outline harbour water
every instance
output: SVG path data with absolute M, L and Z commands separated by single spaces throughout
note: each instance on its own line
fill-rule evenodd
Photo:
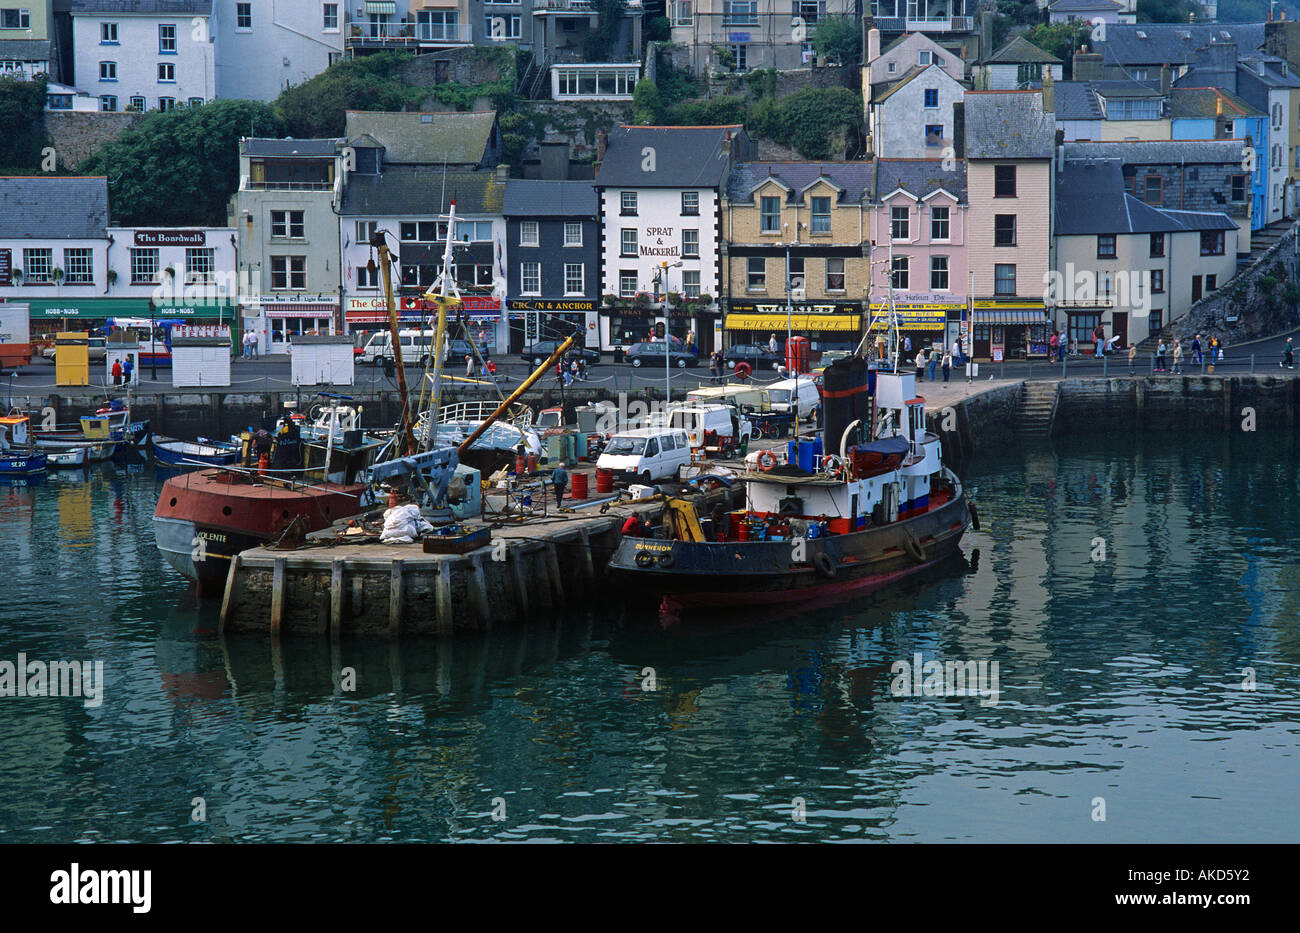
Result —
M 150 521 L 160 481 L 144 463 L 0 490 L 0 658 L 103 661 L 104 699 L 95 707 L 78 698 L 0 696 L 0 841 L 1025 841 L 1070 842 L 1294 841 L 1300 830 L 1293 789 L 1300 760 L 1300 560 L 1295 549 L 1300 487 L 1294 443 L 1271 436 L 1204 437 L 1180 434 L 1118 439 L 1096 436 L 982 455 L 962 469 L 984 526 L 965 540 L 965 555 L 903 586 L 849 603 L 778 615 L 661 625 L 656 613 L 596 604 L 529 628 L 394 644 L 215 636 L 216 605 L 197 605 L 154 548 Z M 921 660 L 997 662 L 997 694 L 986 696 L 897 696 L 894 664 Z

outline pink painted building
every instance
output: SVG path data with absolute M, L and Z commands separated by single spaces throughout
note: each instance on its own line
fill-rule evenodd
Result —
M 915 347 L 921 341 L 938 341 L 950 346 L 957 336 L 968 296 L 966 164 L 961 160 L 877 159 L 867 238 L 873 244 L 870 301 L 874 319 L 889 297 L 891 283 L 902 330 Z

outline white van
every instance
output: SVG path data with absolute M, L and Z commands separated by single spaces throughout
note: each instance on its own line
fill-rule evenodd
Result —
M 746 448 L 752 437 L 752 423 L 741 415 L 734 406 L 723 404 L 676 404 L 671 410 L 671 427 L 685 429 L 691 446 L 709 453 L 721 454 L 725 458 L 729 458 L 736 448 Z
M 597 462 L 597 468 L 612 471 L 617 479 L 649 485 L 656 480 L 678 478 L 680 470 L 691 462 L 691 444 L 686 432 L 677 428 L 650 427 L 625 431 L 614 435 L 608 442 Z
M 797 401 L 797 415 L 800 420 L 808 419 L 814 410 L 821 405 L 821 393 L 812 375 L 802 375 L 796 379 L 790 378 L 772 383 L 766 388 L 772 411 L 785 412 L 795 411 Z
M 401 350 L 404 363 L 417 363 L 428 353 L 436 333 L 432 330 L 398 330 L 401 343 Z M 391 334 L 387 331 L 374 332 L 362 347 L 361 362 L 377 363 L 385 358 L 392 359 Z

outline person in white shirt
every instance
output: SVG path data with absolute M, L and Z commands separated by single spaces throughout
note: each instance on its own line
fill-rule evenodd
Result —
M 770 337 L 768 345 L 769 352 L 775 353 L 778 352 L 778 341 L 774 332 Z

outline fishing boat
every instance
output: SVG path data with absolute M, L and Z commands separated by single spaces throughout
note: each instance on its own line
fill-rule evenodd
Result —
M 74 469 L 81 469 L 87 466 L 90 461 L 88 456 L 89 445 L 56 452 L 47 452 L 47 461 L 49 468 Z
M 702 525 L 688 502 L 670 500 L 664 522 L 652 537 L 623 537 L 608 566 L 622 592 L 658 599 L 661 611 L 672 613 L 695 607 L 733 607 L 801 603 L 815 597 L 852 595 L 889 584 L 925 569 L 956 553 L 967 526 L 979 522 L 956 473 L 942 463 L 940 438 L 925 429 L 925 400 L 915 394 L 915 374 L 875 370 L 861 356 L 835 362 L 825 371 L 824 436 L 790 442 L 784 465 L 771 450 L 754 454 L 747 470 L 736 478 L 744 489 L 744 506 Z
M 525 455 L 541 456 L 543 447 L 539 434 L 532 426 L 533 413 L 530 406 L 513 404 L 484 429 L 479 431 L 499 407 L 499 403 L 491 400 L 478 400 L 442 406 L 435 424 L 429 423 L 430 411 L 421 412 L 416 428 L 416 438 L 426 439 L 434 446 L 458 446 L 477 432 L 475 439 L 461 455 L 460 461 L 480 470 L 486 476 L 514 461 L 519 447 L 523 445 Z
M 151 437 L 151 429 L 149 420 L 132 421 L 130 405 L 122 399 L 113 399 L 109 404 L 98 409 L 94 414 L 81 416 L 75 426 L 67 425 L 33 431 L 36 446 L 49 450 L 67 449 L 69 445 L 87 441 L 113 441 L 117 446 L 113 453 L 126 449 L 147 447 Z
M 202 437 L 192 442 L 164 436 L 155 436 L 152 444 L 154 459 L 161 464 L 184 467 L 195 466 L 221 466 L 234 464 L 240 459 L 241 451 L 240 445 L 210 440 Z
M 30 420 L 28 416 L 12 412 L 0 419 L 0 477 L 25 477 L 45 474 L 47 467 L 47 457 L 45 453 L 35 448 L 31 443 Z

